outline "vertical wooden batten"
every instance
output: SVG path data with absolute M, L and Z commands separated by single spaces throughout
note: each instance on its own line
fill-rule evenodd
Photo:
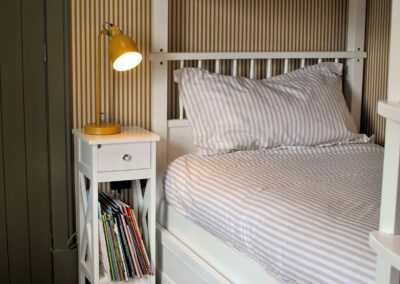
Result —
M 4 164 L 3 160 L 4 158 L 2 150 L 0 150 L 0 275 L 4 276 L 3 280 L 5 283 L 9 283 L 9 269 L 8 252 L 7 223 L 6 206 L 5 191 L 4 168 Z M 4 149 L 3 148 L 3 142 L 2 117 L 0 114 L 0 149 Z M 0 82 L 0 97 L 2 96 L 2 92 L 1 79 Z M 0 79 L 2 70 L 0 64 Z M 0 99 L 0 109 L 2 109 L 2 104 Z
M 27 184 L 25 172 L 26 167 L 24 123 L 24 119 L 22 115 L 15 115 L 23 113 L 24 104 L 23 99 L 23 78 L 22 49 L 22 36 L 21 1 L 1 1 L 0 18 L 1 24 L 0 35 L 2 39 L 8 39 L 0 44 L 1 68 L 1 96 L 2 134 L 4 173 L 4 184 L 2 184 L 5 194 L 5 205 L 6 216 L 13 216 L 12 222 L 7 222 L 6 226 L 7 234 L 8 253 L 9 281 L 13 283 L 30 283 L 32 279 L 30 273 L 30 257 L 28 211 L 26 189 Z M 19 211 L 14 209 L 19 207 Z
M 347 50 L 346 39 L 347 18 L 349 1 L 359 0 L 335 0 L 327 1 L 313 0 L 297 1 L 293 0 L 281 1 L 241 1 L 237 0 L 225 1 L 207 1 L 195 0 L 191 1 L 171 0 L 167 9 L 169 16 L 169 48 L 170 52 L 199 51 L 280 51 Z M 90 42 L 105 19 L 118 22 L 136 40 L 144 55 L 145 59 L 139 68 L 122 75 L 116 75 L 109 65 L 106 52 L 108 45 L 105 41 L 101 51 L 103 71 L 102 76 L 102 95 L 106 117 L 115 109 L 123 124 L 137 124 L 150 129 L 151 123 L 151 65 L 145 60 L 150 48 L 151 26 L 151 1 L 139 0 L 115 0 L 85 1 L 71 0 L 72 77 L 73 127 L 82 127 L 87 118 L 93 115 L 90 106 L 94 103 L 89 94 L 88 54 L 94 54 L 96 45 Z M 384 140 L 384 128 L 383 121 L 376 113 L 376 100 L 386 98 L 387 56 L 390 0 L 369 0 L 367 4 L 366 50 L 369 58 L 365 60 L 365 72 L 363 87 L 364 96 L 362 101 L 361 130 L 369 135 L 376 134 L 377 142 L 382 144 Z M 177 92 L 175 84 L 169 84 L 169 108 L 168 117 L 177 118 L 179 113 Z M 267 78 L 266 63 L 257 60 L 255 64 L 257 71 L 256 78 Z M 238 60 L 237 76 L 245 75 L 250 69 L 250 63 Z M 271 69 L 272 76 L 284 67 L 284 61 L 276 60 Z M 232 67 L 229 62 L 221 62 L 221 72 L 230 73 Z M 171 80 L 171 71 L 178 66 L 169 63 L 169 76 Z M 215 69 L 207 62 L 203 62 L 202 68 Z M 120 104 L 113 106 L 114 94 Z M 296 62 L 288 62 L 291 69 Z M 308 60 L 306 65 L 317 63 Z
M 281 51 L 346 50 L 346 19 L 348 0 L 321 1 L 317 0 L 297 1 L 293 0 L 281 1 L 268 0 L 264 1 L 241 1 L 237 0 L 225 1 L 206 1 L 196 0 L 190 1 L 190 6 L 187 1 L 171 0 L 169 8 L 169 51 L 173 52 L 248 51 Z M 177 88 L 176 84 L 169 83 L 169 118 L 178 118 L 179 114 Z M 255 78 L 265 78 L 268 74 L 267 64 L 260 59 L 253 62 L 256 71 L 254 75 Z M 237 60 L 237 76 L 249 75 L 252 69 L 250 61 Z M 285 68 L 285 60 L 274 60 L 270 70 L 272 76 Z M 224 74 L 231 74 L 232 63 L 228 61 L 220 61 L 220 71 Z M 215 71 L 215 67 L 204 61 L 202 67 Z M 177 69 L 176 63 L 170 63 L 169 77 L 172 78 L 172 69 Z M 289 70 L 297 63 L 290 60 L 287 64 Z
M 31 283 L 49 283 L 53 281 L 52 272 L 53 274 L 51 251 L 52 246 L 50 186 L 48 139 L 48 114 L 46 78 L 46 66 L 47 54 L 44 56 L 44 47 L 46 43 L 45 10 L 45 0 L 22 0 L 22 14 L 23 68 L 24 108 L 23 115 L 24 119 L 26 171 L 28 211 L 31 267 Z
M 72 110 L 71 106 L 72 100 L 71 92 L 72 86 L 71 76 L 77 76 L 70 73 L 74 54 L 71 54 L 71 45 L 75 44 L 74 39 L 70 37 L 70 33 L 74 26 L 71 20 L 71 2 L 67 0 L 54 0 L 46 2 L 47 46 L 47 81 L 48 103 L 48 141 L 50 184 L 51 192 L 50 196 L 51 208 L 53 272 L 53 283 L 75 283 L 77 279 L 76 250 L 68 248 L 67 242 L 74 232 L 72 179 L 71 142 Z
M 102 80 L 101 85 L 102 108 L 105 120 L 109 120 L 110 116 L 115 116 L 116 121 L 124 125 L 138 125 L 148 129 L 151 125 L 151 117 L 150 62 L 145 59 L 150 51 L 151 1 L 143 0 L 113 0 L 87 1 L 71 0 L 71 31 L 72 65 L 71 71 L 72 85 L 72 102 L 73 128 L 82 128 L 86 123 L 93 121 L 94 115 L 95 72 L 96 68 L 95 55 L 97 51 L 97 34 L 106 20 L 119 25 L 123 32 L 133 38 L 142 54 L 144 59 L 138 67 L 126 72 L 117 72 L 113 70 L 108 57 L 108 38 L 103 40 L 101 48 L 101 65 L 102 69 L 101 76 Z
M 375 134 L 377 144 L 383 144 L 385 135 L 385 119 L 377 114 L 377 101 L 386 99 L 387 95 L 388 68 L 389 56 L 390 21 L 391 0 L 369 0 L 367 4 L 366 37 L 365 49 L 369 57 L 365 61 L 364 83 L 362 107 L 361 122 L 362 120 L 361 131 L 370 135 Z
M 48 124 L 48 102 L 46 81 L 47 77 L 46 63 L 47 61 L 45 0 L 22 0 L 1 2 L 1 37 L 7 39 L 0 45 L 1 67 L 1 113 L 2 159 L 3 171 L 1 189 L 5 212 L 6 224 L 7 263 L 3 265 L 8 268 L 7 277 L 1 278 L 4 283 L 53 283 L 52 248 L 52 238 L 50 192 Z

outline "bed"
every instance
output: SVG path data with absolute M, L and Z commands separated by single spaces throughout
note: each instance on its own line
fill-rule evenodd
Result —
M 242 151 L 213 156 L 195 156 L 198 149 L 194 142 L 193 129 L 186 118 L 183 104 L 179 100 L 179 119 L 168 119 L 167 112 L 168 105 L 169 63 L 178 61 L 183 69 L 187 61 L 197 61 L 197 67 L 201 69 L 205 61 L 214 63 L 214 73 L 219 73 L 222 62 L 231 61 L 232 76 L 236 77 L 238 61 L 246 60 L 249 64 L 249 79 L 255 79 L 256 60 L 262 60 L 266 64 L 267 77 L 271 77 L 271 67 L 276 59 L 283 63 L 282 73 L 287 73 L 292 60 L 299 62 L 297 68 L 304 68 L 307 60 L 343 62 L 345 69 L 343 77 L 345 98 L 353 120 L 359 126 L 362 96 L 363 62 L 367 55 L 364 51 L 365 8 L 366 0 L 350 0 L 348 10 L 347 51 L 289 52 L 248 52 L 168 53 L 168 1 L 152 0 L 152 53 L 149 57 L 152 62 L 152 129 L 162 138 L 157 147 L 157 196 L 158 200 L 157 257 L 157 282 L 166 283 L 373 283 L 376 276 L 383 283 L 396 283 L 398 274 L 386 260 L 378 257 L 378 270 L 375 274 L 376 256 L 368 246 L 368 233 L 377 230 L 379 226 L 395 223 L 388 212 L 384 213 L 384 222 L 379 224 L 380 191 L 382 179 L 383 148 L 369 143 L 340 145 L 325 147 L 294 147 L 256 151 Z M 393 129 L 390 147 L 394 151 L 398 142 Z M 382 202 L 395 208 L 396 200 Z M 385 227 L 388 233 L 396 231 L 391 225 Z M 397 158 L 390 158 L 392 164 L 398 162 Z M 200 176 L 197 171 L 199 167 L 203 170 Z M 389 186 L 395 187 L 396 183 L 389 182 Z M 390 155 L 386 151 L 385 160 Z
M 169 165 L 165 180 L 165 190 L 166 200 L 176 211 L 214 235 L 225 243 L 257 262 L 280 283 L 374 283 L 376 257 L 368 245 L 368 233 L 378 227 L 383 148 L 370 143 L 318 148 L 314 147 L 235 152 L 230 154 L 213 156 L 184 155 Z

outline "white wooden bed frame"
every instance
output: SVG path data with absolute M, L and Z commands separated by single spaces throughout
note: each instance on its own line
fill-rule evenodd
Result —
M 267 77 L 271 76 L 271 67 L 274 59 L 284 59 L 284 72 L 288 72 L 289 60 L 299 59 L 303 68 L 306 59 L 317 58 L 319 62 L 325 59 L 345 60 L 345 95 L 354 120 L 358 127 L 360 120 L 363 78 L 363 62 L 366 57 L 364 46 L 366 0 L 349 0 L 347 42 L 347 50 L 331 52 L 251 52 L 229 53 L 168 53 L 168 0 L 152 0 L 152 51 L 150 55 L 152 74 L 152 130 L 162 138 L 157 145 L 157 187 L 158 221 L 157 240 L 158 244 L 157 257 L 158 282 L 166 283 L 274 283 L 273 278 L 261 266 L 227 246 L 222 242 L 201 228 L 186 219 L 163 201 L 163 193 L 162 178 L 168 164 L 178 156 L 196 151 L 192 141 L 191 129 L 183 115 L 184 111 L 181 104 L 179 119 L 169 120 L 167 116 L 168 78 L 168 62 L 179 61 L 182 68 L 186 61 L 196 60 L 200 69 L 204 60 L 213 60 L 215 64 L 215 72 L 219 73 L 221 60 L 230 60 L 232 65 L 232 75 L 236 77 L 238 60 L 243 59 L 250 60 L 250 79 L 255 77 L 255 60 L 260 59 L 264 60 L 267 68 Z M 382 115 L 389 113 L 395 118 L 387 123 L 383 194 L 382 203 L 381 232 L 371 233 L 371 246 L 378 251 L 378 283 L 398 283 L 399 274 L 393 267 L 400 268 L 400 242 L 394 234 L 400 234 L 400 219 L 396 213 L 400 210 L 398 204 L 399 194 L 400 128 L 399 104 L 391 102 L 379 104 Z M 393 63 L 390 68 L 389 101 L 400 100 L 400 80 L 393 79 L 395 75 L 400 76 L 400 57 L 391 51 L 391 59 Z M 400 26 L 400 1 L 393 0 L 393 21 L 398 23 L 392 26 Z M 392 50 L 400 49 L 399 36 L 392 31 Z M 393 244 L 397 244 L 393 253 Z M 391 260 L 396 259 L 396 264 Z

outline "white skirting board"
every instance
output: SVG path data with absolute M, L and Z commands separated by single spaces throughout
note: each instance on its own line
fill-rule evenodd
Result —
M 277 283 L 275 279 L 265 271 L 261 265 L 247 257 L 243 255 L 186 218 L 164 202 L 161 207 L 163 211 L 163 217 L 157 228 L 157 244 L 159 277 L 159 281 L 163 283 L 174 283 L 178 284 L 183 283 Z

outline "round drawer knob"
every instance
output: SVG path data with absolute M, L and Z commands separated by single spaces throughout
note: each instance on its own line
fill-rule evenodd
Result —
M 131 160 L 131 155 L 127 154 L 124 154 L 122 157 L 122 158 L 124 161 L 128 161 Z

